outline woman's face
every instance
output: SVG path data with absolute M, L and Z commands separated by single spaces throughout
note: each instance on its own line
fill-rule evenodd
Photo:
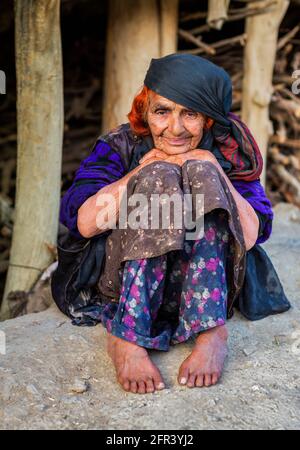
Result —
M 203 136 L 203 130 L 205 123 L 205 116 L 199 113 L 173 102 L 155 93 L 150 93 L 149 107 L 147 113 L 147 120 L 154 142 L 155 148 L 162 150 L 166 153 L 171 155 L 184 153 L 190 150 L 196 149 Z

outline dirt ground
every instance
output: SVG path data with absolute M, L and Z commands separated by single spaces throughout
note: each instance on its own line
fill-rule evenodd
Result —
M 272 237 L 264 246 L 278 271 L 280 278 L 293 307 L 290 311 L 255 322 L 246 321 L 238 312 L 228 323 L 230 335 L 230 350 L 221 382 L 214 387 L 188 389 L 177 384 L 176 377 L 180 363 L 188 355 L 192 344 L 181 344 L 172 348 L 169 352 L 156 352 L 151 355 L 164 376 L 168 388 L 161 392 L 144 395 L 125 393 L 115 381 L 114 370 L 105 350 L 105 331 L 101 326 L 86 328 L 75 327 L 54 306 L 44 312 L 21 317 L 0 324 L 0 343 L 6 336 L 6 354 L 0 354 L 0 429 L 151 429 L 178 430 L 201 429 L 300 429 L 300 210 L 288 204 L 279 204 L 275 209 L 274 231 Z

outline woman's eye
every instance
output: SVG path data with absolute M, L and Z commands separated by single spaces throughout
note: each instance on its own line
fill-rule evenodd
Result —
M 187 111 L 186 114 L 187 117 L 191 118 L 195 118 L 197 117 L 197 113 L 192 111 Z
M 163 110 L 159 110 L 155 112 L 157 113 L 155 114 L 162 115 L 163 115 L 167 112 Z

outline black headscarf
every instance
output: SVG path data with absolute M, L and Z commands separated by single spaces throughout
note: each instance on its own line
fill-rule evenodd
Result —
M 230 121 L 226 118 L 231 108 L 232 98 L 232 87 L 230 78 L 228 74 L 224 69 L 201 57 L 188 54 L 173 54 L 157 59 L 152 59 L 150 66 L 145 77 L 144 84 L 150 89 L 158 94 L 192 110 L 205 114 L 213 119 L 218 123 L 225 126 L 230 126 Z

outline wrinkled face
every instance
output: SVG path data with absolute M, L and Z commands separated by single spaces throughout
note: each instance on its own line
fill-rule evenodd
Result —
M 149 107 L 147 113 L 147 120 L 154 142 L 155 147 L 171 155 L 184 153 L 190 150 L 196 149 L 203 136 L 203 130 L 205 123 L 205 116 L 198 112 L 191 110 L 155 93 L 151 93 L 149 101 Z

